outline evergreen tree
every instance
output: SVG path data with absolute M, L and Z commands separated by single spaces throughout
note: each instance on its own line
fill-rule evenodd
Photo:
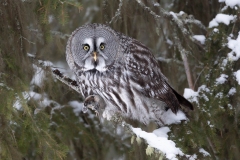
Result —
M 154 148 L 144 140 L 132 133 L 131 129 L 122 127 L 115 122 L 102 122 L 92 113 L 83 114 L 79 109 L 83 99 L 78 93 L 55 78 L 52 69 L 57 69 L 67 75 L 72 76 L 65 63 L 65 50 L 67 39 L 73 30 L 86 23 L 106 23 L 116 30 L 137 39 L 150 48 L 157 58 L 162 71 L 176 90 L 183 94 L 184 88 L 191 88 L 185 90 L 185 95 L 191 100 L 195 107 L 193 112 L 189 113 L 189 121 L 168 126 L 170 130 L 168 139 L 172 140 L 183 153 L 176 158 L 181 159 L 238 159 L 240 151 L 239 128 L 239 94 L 240 84 L 239 63 L 240 53 L 239 48 L 240 38 L 239 3 L 234 3 L 227 0 L 221 3 L 217 0 L 180 1 L 176 0 L 169 1 L 147 0 L 116 0 L 110 1 L 104 0 L 100 1 L 96 0 L 25 0 L 20 1 L 12 0 L 2 0 L 0 4 L 0 120 L 0 159 L 120 159 L 165 159 L 165 153 Z M 139 126 L 150 131 L 152 126 Z

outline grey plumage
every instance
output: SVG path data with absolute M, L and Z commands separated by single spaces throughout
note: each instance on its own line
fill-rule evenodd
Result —
M 101 110 L 104 117 L 109 118 L 115 114 L 120 114 L 125 117 L 135 119 L 145 124 L 154 121 L 160 125 L 164 124 L 160 116 L 166 111 L 166 108 L 170 108 L 173 113 L 177 113 L 178 109 L 182 106 L 193 110 L 192 104 L 174 90 L 168 83 L 166 78 L 161 72 L 156 59 L 146 46 L 136 40 L 126 36 L 113 30 L 108 26 L 100 24 L 90 24 L 81 27 L 74 31 L 68 41 L 66 52 L 66 58 L 70 67 L 76 74 L 82 95 L 89 100 L 89 99 L 94 100 L 94 98 L 88 98 L 89 96 L 96 95 L 100 96 L 104 105 L 98 105 L 94 104 L 96 111 Z M 89 101 L 84 103 L 88 105 Z

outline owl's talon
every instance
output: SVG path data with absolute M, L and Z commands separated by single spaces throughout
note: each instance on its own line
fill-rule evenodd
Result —
M 102 108 L 99 106 L 103 106 L 102 98 L 98 95 L 91 95 L 87 97 L 84 102 L 84 108 L 82 109 L 87 110 L 89 108 L 95 112 L 97 117 L 98 115 L 99 117 L 99 108 Z
M 82 109 L 83 113 L 87 113 L 88 109 L 89 108 L 84 105 L 84 107 Z

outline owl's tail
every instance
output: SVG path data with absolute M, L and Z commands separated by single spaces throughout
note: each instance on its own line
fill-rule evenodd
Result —
M 172 87 L 172 90 L 179 102 L 181 106 L 186 107 L 184 108 L 193 110 L 194 109 L 192 104 L 186 99 L 178 93 L 177 94 L 177 90 L 176 92 Z

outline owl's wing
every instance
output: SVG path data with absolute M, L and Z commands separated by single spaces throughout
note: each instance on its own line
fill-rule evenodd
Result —
M 193 108 L 190 102 L 189 102 L 183 97 L 176 92 L 168 83 L 166 78 L 161 72 L 157 61 L 153 55 L 149 50 L 149 49 L 139 42 L 135 40 L 132 40 L 130 47 L 129 53 L 127 54 L 126 63 L 127 69 L 129 73 L 128 76 L 131 83 L 134 83 L 135 89 L 139 91 L 145 96 L 151 98 L 157 99 L 166 103 L 167 106 L 175 113 L 177 112 L 181 104 L 191 109 Z

